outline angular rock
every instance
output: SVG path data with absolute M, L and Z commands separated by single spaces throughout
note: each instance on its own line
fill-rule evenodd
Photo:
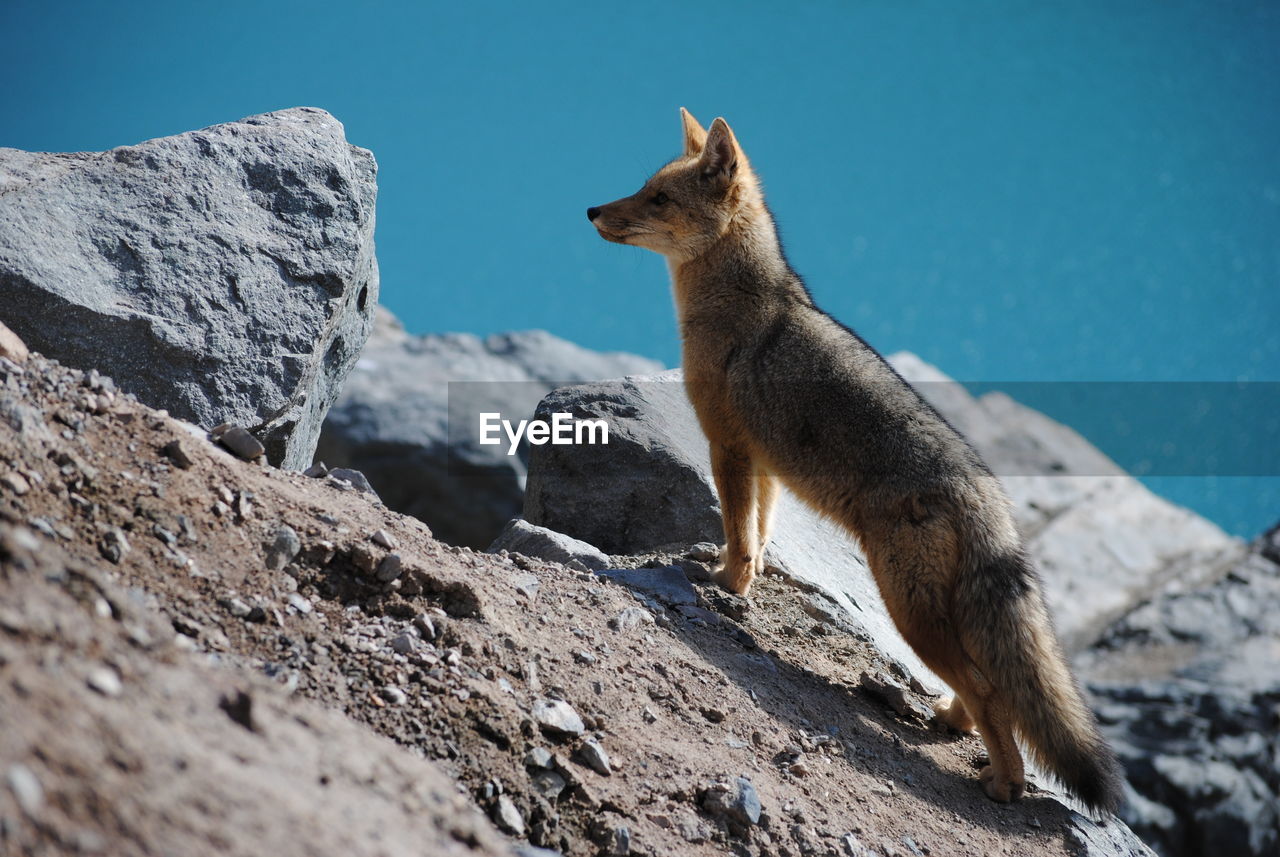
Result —
M 361 471 L 348 468 L 333 468 L 327 472 L 327 477 L 346 483 L 356 490 L 371 495 L 378 500 L 378 495 L 367 478 Z
M 711 542 L 701 542 L 692 546 L 686 554 L 691 559 L 704 562 L 712 562 L 719 558 L 719 547 Z
M 107 697 L 117 697 L 122 693 L 123 687 L 120 677 L 116 671 L 108 667 L 97 667 L 89 672 L 85 682 L 90 688 Z
M 652 625 L 655 621 L 653 614 L 641 607 L 626 607 L 619 614 L 609 621 L 610 627 L 616 631 L 623 632 L 634 629 L 643 625 Z
M 419 639 L 416 635 L 409 633 L 401 633 L 392 639 L 391 646 L 394 651 L 399 654 L 406 655 L 412 654 L 418 649 L 420 644 Z
M 895 678 L 879 670 L 862 671 L 860 678 L 861 687 L 887 704 L 899 715 L 905 717 L 914 717 L 927 722 L 934 717 L 932 708 Z
M 468 334 L 410 336 L 386 310 L 379 310 L 377 328 L 325 423 L 317 455 L 329 463 L 358 468 L 367 475 L 388 507 L 424 520 L 439 539 L 483 550 L 492 542 L 507 521 L 519 515 L 526 473 L 527 443 L 510 456 L 506 439 L 496 445 L 479 444 L 479 412 L 498 412 L 514 422 L 531 417 L 539 400 L 555 386 L 662 369 L 657 362 L 631 354 L 593 352 L 541 331 L 500 334 L 481 339 Z
M 247 461 L 252 461 L 265 454 L 266 448 L 259 440 L 244 427 L 224 422 L 210 431 L 211 438 L 241 459 Z
M 189 469 L 194 462 L 180 440 L 175 439 L 164 446 L 162 452 L 177 466 L 182 469 Z
M 531 712 L 534 720 L 545 732 L 562 736 L 579 736 L 585 731 L 585 726 L 580 716 L 568 703 L 562 700 L 540 700 L 534 704 Z
M 586 739 L 578 749 L 577 756 L 586 766 L 605 776 L 611 775 L 612 770 L 608 754 L 600 744 L 593 739 Z
M 500 829 L 515 836 L 523 836 L 525 832 L 524 820 L 518 809 L 506 794 L 499 796 L 494 812 L 494 820 Z
M 44 790 L 35 774 L 27 766 L 20 764 L 13 764 L 8 767 L 6 774 L 7 784 L 14 795 L 20 808 L 27 814 L 31 816 L 36 816 L 44 805 Z
M 722 541 L 718 502 L 711 486 L 706 441 L 687 400 L 680 370 L 560 389 L 547 395 L 537 406 L 536 415 L 544 419 L 559 411 L 608 420 L 610 431 L 608 446 L 546 445 L 532 448 L 523 515 L 528 522 L 582 539 L 611 554 L 631 554 L 662 547 L 684 548 L 696 542 Z M 621 502 L 626 508 L 599 508 Z
M 281 524 L 270 533 L 269 540 L 266 545 L 265 562 L 267 568 L 276 571 L 283 569 L 301 552 L 301 541 L 296 531 L 286 525 Z
M 247 426 L 265 444 L 271 463 L 299 470 L 310 463 L 322 421 L 370 331 L 379 289 L 373 241 L 376 166 L 370 152 L 347 144 L 341 124 L 322 110 L 298 107 L 99 153 L 50 154 L 0 148 L 0 320 L 38 351 L 77 367 L 99 369 L 147 404 L 207 428 L 227 421 Z
M 112 527 L 102 537 L 98 545 L 100 554 L 109 561 L 118 564 L 129 551 L 130 547 L 129 541 L 122 530 L 116 527 Z
M 713 816 L 723 817 L 732 824 L 744 828 L 756 825 L 760 821 L 762 810 L 761 803 L 753 785 L 746 778 L 738 777 L 730 781 L 713 784 L 706 789 L 702 799 L 702 808 Z
M 375 572 L 375 577 L 379 582 L 388 583 L 394 580 L 400 576 L 403 568 L 403 564 L 401 556 L 397 553 L 390 553 L 381 560 Z
M 554 770 L 539 770 L 531 776 L 531 781 L 538 793 L 548 800 L 556 800 L 568 786 L 566 779 Z
M 548 769 L 552 767 L 553 756 L 549 750 L 539 747 L 529 749 L 524 758 L 525 765 L 529 767 L 544 769 Z
M 672 606 L 697 604 L 697 594 L 683 571 L 675 566 L 666 566 L 659 568 L 618 569 L 599 571 L 600 575 Z
M 513 518 L 503 529 L 497 538 L 488 548 L 488 553 L 495 553 L 502 549 L 562 564 L 577 560 L 589 569 L 594 570 L 606 568 L 609 564 L 609 558 L 590 544 L 555 531 L 533 525 L 520 518 Z

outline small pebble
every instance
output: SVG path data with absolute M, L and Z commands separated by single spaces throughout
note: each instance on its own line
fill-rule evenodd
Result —
M 235 597 L 224 600 L 224 605 L 231 615 L 237 618 L 245 618 L 249 616 L 252 609 L 247 603 L 240 599 Z
M 22 496 L 29 492 L 31 487 L 27 479 L 18 473 L 12 472 L 0 477 L 0 484 L 2 484 L 15 494 Z
M 433 641 L 438 637 L 436 626 L 431 617 L 426 614 L 420 614 L 414 618 L 413 623 L 414 627 L 419 631 L 423 639 L 429 641 Z
M 266 567 L 271 570 L 281 570 L 293 560 L 301 551 L 301 542 L 297 532 L 287 525 L 281 524 L 271 533 L 270 540 L 266 547 L 265 556 Z
M 97 667 L 89 672 L 86 679 L 87 686 L 106 697 L 118 697 L 121 693 L 123 688 L 121 680 L 115 670 L 107 667 Z
M 177 466 L 182 469 L 187 469 L 191 467 L 194 462 L 180 440 L 175 439 L 164 446 L 162 452 Z
M 375 577 L 379 582 L 388 583 L 399 578 L 402 572 L 402 557 L 397 553 L 388 553 L 378 565 L 375 573 Z
M 7 771 L 6 778 L 10 789 L 13 793 L 20 808 L 29 815 L 34 816 L 39 812 L 44 803 L 44 792 L 39 780 L 31 770 L 22 764 L 11 764 Z
M 623 610 L 615 617 L 609 621 L 610 627 L 617 631 L 627 631 L 638 627 L 644 624 L 654 624 L 654 617 L 649 611 L 638 607 L 628 607 Z
M 124 533 L 118 528 L 111 528 L 100 541 L 98 546 L 100 554 L 110 562 L 118 564 L 130 549 L 130 545 Z
M 688 557 L 694 560 L 705 562 L 715 561 L 719 556 L 720 550 L 715 544 L 708 542 L 703 542 L 693 545 L 687 553 Z
M 593 739 L 588 739 L 583 742 L 578 751 L 578 758 L 590 768 L 603 775 L 608 776 L 612 773 L 609 756 L 600 744 Z
M 524 762 L 526 766 L 546 769 L 552 767 L 552 755 L 549 750 L 541 747 L 534 747 L 527 752 L 524 758 Z
M 532 714 L 534 721 L 546 732 L 559 735 L 581 735 L 585 730 L 585 725 L 579 714 L 566 702 L 562 700 L 540 700 L 533 705 Z
M 401 633 L 392 640 L 391 645 L 392 649 L 396 652 L 403 655 L 408 655 L 414 653 L 417 649 L 419 645 L 419 641 L 417 637 L 410 633 Z
M 265 448 L 261 442 L 244 427 L 225 423 L 213 429 L 210 433 L 214 440 L 243 460 L 251 461 L 265 455 Z
M 500 795 L 497 801 L 494 812 L 494 822 L 504 831 L 515 836 L 523 836 L 525 831 L 523 817 L 515 805 L 507 795 Z

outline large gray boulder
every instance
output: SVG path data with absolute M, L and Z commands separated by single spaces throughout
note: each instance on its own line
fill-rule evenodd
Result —
M 379 291 L 374 249 L 375 161 L 371 153 L 346 142 L 342 124 L 321 109 L 295 108 L 99 153 L 52 154 L 0 149 L 0 318 L 34 349 L 74 366 L 102 371 L 145 403 L 207 428 L 225 421 L 249 426 L 265 444 L 272 463 L 296 469 L 310 463 L 321 422 L 369 334 Z
M 1096 644 L 1077 658 L 1094 696 L 1105 731 L 1125 765 L 1128 777 L 1140 797 L 1127 808 L 1125 820 L 1164 855 L 1183 857 L 1202 854 L 1277 855 L 1280 851 L 1280 566 L 1269 556 L 1279 527 L 1253 544 L 1251 552 L 1214 581 L 1193 587 L 1176 580 L 1112 626 Z
M 379 309 L 377 328 L 325 423 L 316 456 L 327 463 L 362 470 L 387 506 L 425 521 L 437 537 L 455 544 L 485 549 L 521 510 L 529 446 L 523 442 L 512 455 L 508 441 L 493 446 L 479 443 L 478 414 L 491 411 L 513 421 L 530 418 L 542 397 L 557 386 L 662 369 L 661 363 L 632 354 L 593 352 L 540 330 L 498 334 L 483 339 L 470 334 L 409 335 L 388 311 Z

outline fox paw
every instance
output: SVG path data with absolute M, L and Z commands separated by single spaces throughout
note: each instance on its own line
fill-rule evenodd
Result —
M 743 596 L 747 595 L 755 578 L 754 568 L 748 566 L 744 568 L 732 569 L 723 567 L 716 570 L 712 576 L 713 581 L 722 588 L 732 593 Z
M 1020 799 L 1025 792 L 1025 782 L 1012 780 L 1005 777 L 997 777 L 992 766 L 988 765 L 981 770 L 979 778 L 985 792 L 992 800 L 1003 803 L 1008 803 Z
M 963 703 L 956 697 L 943 697 L 932 706 L 936 719 L 952 730 L 962 734 L 974 734 L 975 725 Z

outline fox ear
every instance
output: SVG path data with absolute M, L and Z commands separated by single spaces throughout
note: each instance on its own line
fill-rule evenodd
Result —
M 693 115 L 681 106 L 680 111 L 683 125 L 684 153 L 686 157 L 701 154 L 707 138 L 707 133 Z
M 734 134 L 723 118 L 716 118 L 709 129 L 699 163 L 703 175 L 717 179 L 727 184 L 735 177 L 742 156 Z

